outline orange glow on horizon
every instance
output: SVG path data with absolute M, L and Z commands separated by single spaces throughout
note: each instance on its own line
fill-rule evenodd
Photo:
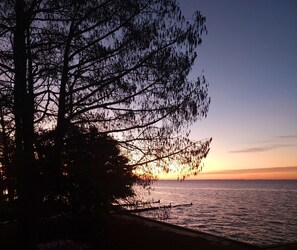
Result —
M 280 167 L 278 168 L 259 168 L 251 169 L 229 170 L 218 171 L 206 172 L 202 172 L 195 176 L 186 178 L 189 180 L 279 180 L 284 179 L 289 180 L 297 180 L 297 167 Z M 158 176 L 160 180 L 175 180 L 179 177 L 175 174 L 162 174 Z

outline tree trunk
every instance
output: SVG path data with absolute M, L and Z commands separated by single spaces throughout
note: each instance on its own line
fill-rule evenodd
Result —
M 71 39 L 71 35 L 69 34 L 66 44 L 64 54 L 64 60 L 61 80 L 59 93 L 58 112 L 57 123 L 55 131 L 55 156 L 54 163 L 52 167 L 54 172 L 54 177 L 56 178 L 56 182 L 58 186 L 56 188 L 60 189 L 62 175 L 61 170 L 63 143 L 64 137 L 68 126 L 68 122 L 65 116 L 66 112 L 66 87 L 68 80 L 68 67 L 69 63 L 68 56 L 70 49 Z
M 26 59 L 26 42 L 25 38 L 26 24 L 27 22 L 24 10 L 24 0 L 18 0 L 15 5 L 16 19 L 16 24 L 14 36 L 14 52 L 15 74 L 14 97 L 14 107 L 16 131 L 15 139 L 16 141 L 16 157 L 17 179 L 18 202 L 19 206 L 18 217 L 17 244 L 17 249 L 36 249 L 37 241 L 37 196 L 36 194 L 37 190 L 36 181 L 37 174 L 34 157 L 34 149 L 33 145 L 34 137 L 33 112 L 34 114 L 33 104 L 34 100 L 32 94 L 27 92 L 26 75 L 27 68 Z

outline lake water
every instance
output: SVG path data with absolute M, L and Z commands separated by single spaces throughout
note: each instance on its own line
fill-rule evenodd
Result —
M 147 212 L 140 213 L 140 215 L 164 221 L 169 223 L 228 238 L 260 246 L 284 244 L 297 242 L 297 181 L 206 181 L 186 181 L 182 182 L 174 181 L 158 181 L 153 184 L 150 194 L 142 189 L 137 189 L 138 198 L 144 201 L 160 200 L 160 204 L 152 204 L 156 206 L 160 205 L 193 203 L 193 206 L 182 206 L 169 209 L 163 209 Z

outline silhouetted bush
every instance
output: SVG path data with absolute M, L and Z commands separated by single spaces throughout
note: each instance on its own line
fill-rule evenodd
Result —
M 52 211 L 58 211 L 60 209 L 64 211 L 70 210 L 75 213 L 84 210 L 91 210 L 95 211 L 108 209 L 109 205 L 118 198 L 125 198 L 134 195 L 132 187 L 139 179 L 133 172 L 133 168 L 128 163 L 128 158 L 120 154 L 120 150 L 116 141 L 109 136 L 100 134 L 95 128 L 85 129 L 73 126 L 66 135 L 62 155 L 62 181 L 59 190 L 54 189 L 50 183 L 52 180 L 50 173 L 51 156 L 53 152 L 52 146 L 52 140 L 49 135 L 43 136 L 44 140 L 39 145 L 39 153 L 43 168 L 42 173 L 43 183 L 44 203 L 45 211 L 52 207 Z M 64 205 L 68 208 L 67 210 Z

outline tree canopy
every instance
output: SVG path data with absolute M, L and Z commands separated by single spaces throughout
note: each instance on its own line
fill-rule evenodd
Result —
M 24 18 L 23 31 L 25 47 L 26 75 L 26 94 L 33 104 L 34 129 L 55 129 L 57 133 L 56 144 L 59 149 L 69 124 L 82 124 L 86 126 L 96 126 L 100 133 L 111 134 L 134 160 L 134 165 L 143 165 L 159 159 L 166 161 L 159 166 L 167 170 L 168 162 L 164 159 L 176 160 L 191 168 L 186 167 L 184 174 L 196 172 L 199 163 L 194 159 L 202 158 L 207 154 L 209 140 L 195 142 L 189 141 L 187 127 L 198 119 L 206 116 L 210 100 L 207 94 L 207 83 L 203 75 L 195 80 L 188 80 L 187 76 L 197 56 L 196 48 L 201 42 L 201 35 L 206 32 L 205 19 L 198 10 L 190 19 L 186 19 L 182 14 L 176 1 L 99 1 L 95 0 L 81 1 L 56 1 L 33 0 L 24 2 Z M 1 90 L 9 93 L 13 96 L 15 76 L 15 45 L 12 40 L 16 33 L 17 20 L 13 1 L 2 1 L 1 6 Z
M 0 4 L 0 54 L 1 148 L 1 167 L 7 170 L 13 161 L 8 161 L 11 148 L 9 142 L 13 141 L 17 191 L 21 206 L 21 220 L 29 226 L 28 218 L 32 218 L 41 198 L 37 191 L 40 185 L 41 161 L 38 155 L 38 139 L 40 134 L 53 132 L 51 144 L 53 151 L 50 158 L 52 182 L 62 186 L 65 147 L 71 128 L 76 127 L 85 130 L 96 128 L 98 135 L 116 141 L 111 144 L 109 139 L 105 140 L 106 145 L 112 145 L 129 159 L 129 164 L 122 159 L 123 166 L 129 165 L 129 169 L 143 178 L 149 178 L 157 171 L 171 171 L 169 163 L 176 162 L 181 177 L 198 173 L 201 167 L 201 160 L 207 155 L 211 139 L 193 141 L 189 139 L 189 126 L 207 115 L 210 99 L 208 95 L 208 84 L 203 74 L 193 81 L 187 78 L 197 57 L 197 48 L 202 42 L 202 34 L 206 33 L 205 18 L 199 11 L 194 12 L 191 18 L 184 18 L 176 0 L 80 0 L 3 0 Z M 72 148 L 72 152 L 80 153 Z

